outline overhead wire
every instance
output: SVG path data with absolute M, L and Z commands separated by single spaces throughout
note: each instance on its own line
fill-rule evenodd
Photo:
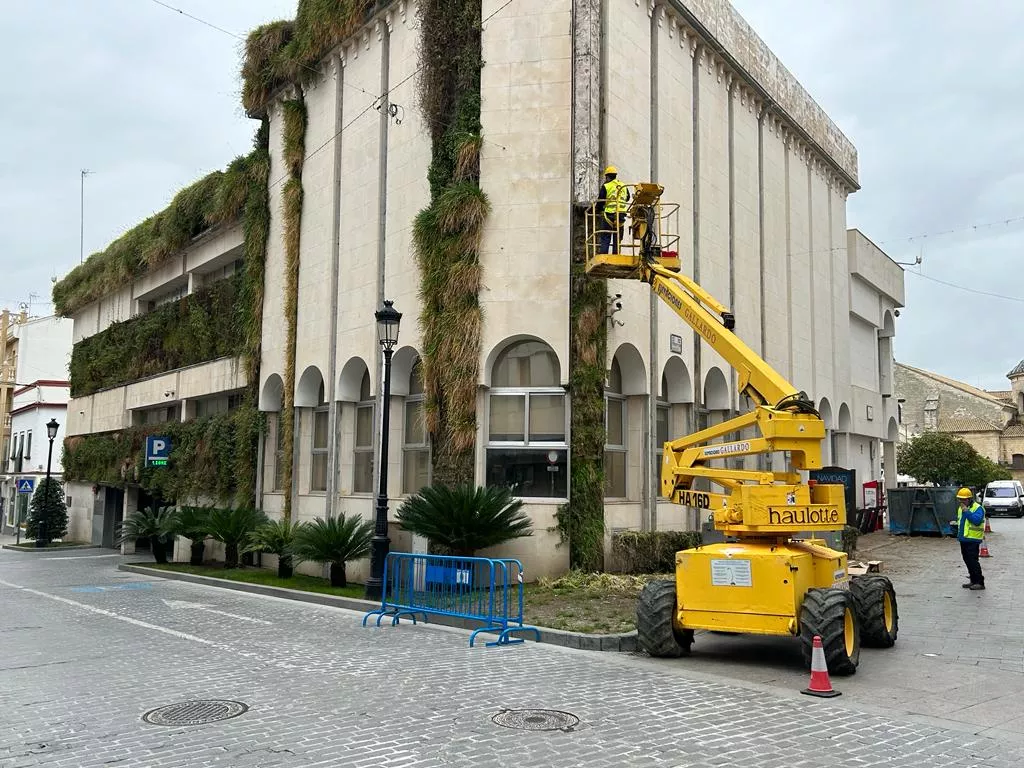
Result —
M 174 12 L 176 12 L 199 23 L 228 35 L 241 41 L 246 43 L 247 38 L 187 12 L 179 8 L 170 5 L 160 0 L 150 0 L 154 3 Z M 345 85 L 368 95 L 373 96 L 372 92 L 354 84 L 345 82 Z M 306 70 L 318 75 L 322 74 L 320 71 L 303 63 L 299 62 L 299 66 Z
M 418 74 L 425 65 L 420 65 L 408 76 L 387 90 L 379 96 L 359 86 L 354 85 L 343 79 L 343 84 L 355 89 L 367 95 L 374 97 L 374 101 L 358 113 L 337 132 L 329 138 L 322 144 L 303 158 L 304 162 L 324 149 L 361 117 L 370 111 L 390 102 L 388 96 L 399 87 Z M 244 42 L 246 38 L 176 7 L 170 5 L 160 0 L 150 0 L 156 4 Z M 511 4 L 513 0 L 507 0 L 480 23 L 481 27 Z M 286 174 L 269 184 L 268 188 L 273 188 L 287 179 L 288 175 Z M 305 69 L 318 75 L 322 74 L 317 70 L 304 64 L 299 64 Z M 482 141 L 503 149 L 507 148 L 481 137 Z
M 381 96 L 376 98 L 365 108 L 358 113 L 337 132 L 303 158 L 303 163 L 324 149 L 347 130 L 357 120 L 372 109 L 376 108 L 378 103 L 382 105 L 389 102 L 387 97 L 398 88 L 417 75 L 426 65 L 422 64 L 406 77 L 394 85 L 389 87 Z M 513 0 L 507 0 L 486 18 L 481 21 L 481 27 L 494 17 L 502 10 L 510 5 Z M 288 174 L 284 174 L 268 186 L 272 188 L 288 179 Z M 505 149 L 502 145 L 494 145 Z
M 981 290 L 959 284 L 950 282 L 916 271 L 908 270 L 907 273 L 927 280 L 970 293 L 1011 301 L 1024 303 L 1024 297 L 1015 297 Z
M 372 110 L 389 103 L 388 96 L 418 74 L 426 66 L 421 64 L 410 74 L 378 96 L 368 90 L 344 80 L 342 84 L 373 97 L 373 101 L 343 125 L 341 129 L 305 156 L 304 161 L 318 154 L 353 125 L 359 119 Z M 989 228 L 1024 221 L 1024 215 L 1001 220 L 969 225 L 963 227 L 906 236 L 893 237 L 875 241 L 876 245 L 915 241 Z M 904 270 L 910 274 L 949 287 L 974 294 L 1018 302 L 1024 302 L 1024 298 L 989 292 L 950 282 L 913 270 Z M 244 42 L 246 38 L 211 22 L 160 0 L 150 0 L 155 4 Z M 837 246 L 827 249 L 818 249 L 799 252 L 789 252 L 789 256 L 831 254 L 846 251 L 846 246 Z M 482 21 L 481 27 L 511 4 L 513 0 L 507 0 Z M 286 174 L 270 184 L 271 189 L 289 178 Z M 319 75 L 319 71 L 305 64 L 300 64 L 304 69 Z M 494 145 L 504 149 L 502 145 Z

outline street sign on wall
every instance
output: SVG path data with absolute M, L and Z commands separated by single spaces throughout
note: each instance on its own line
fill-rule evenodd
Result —
M 167 466 L 171 449 L 171 442 L 169 438 L 164 436 L 148 436 L 146 440 L 145 466 Z
M 20 478 L 16 481 L 17 493 L 20 494 L 26 494 L 31 495 L 34 491 L 34 478 L 24 477 L 26 478 Z

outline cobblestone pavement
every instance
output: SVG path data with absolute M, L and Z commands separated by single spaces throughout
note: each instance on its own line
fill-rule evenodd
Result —
M 0 764 L 6 768 L 41 766 L 80 768 L 116 767 L 275 766 L 523 766 L 541 768 L 625 766 L 707 768 L 799 768 L 803 766 L 956 768 L 1007 768 L 1024 765 L 1024 747 L 998 734 L 989 737 L 864 709 L 851 695 L 825 701 L 707 674 L 692 659 L 683 664 L 628 655 L 576 651 L 531 643 L 507 648 L 468 648 L 466 633 L 434 626 L 360 627 L 360 614 L 117 572 L 121 556 L 94 550 L 51 555 L 0 550 Z M 949 613 L 960 616 L 955 632 L 938 625 L 916 628 L 914 599 L 904 598 L 906 643 L 950 653 L 958 638 L 996 630 L 985 611 L 1008 602 L 996 586 L 1006 581 L 991 568 L 990 591 L 981 595 L 954 594 Z M 217 698 L 245 702 L 249 711 L 229 720 L 190 728 L 151 725 L 141 720 L 144 712 L 178 701 Z M 490 719 L 504 709 L 550 708 L 575 714 L 580 723 L 570 731 L 527 732 L 498 726 Z M 940 575 L 960 592 L 955 573 L 944 567 Z M 936 663 L 936 670 L 966 663 L 956 660 Z
M 846 703 L 891 709 L 914 716 L 915 720 L 974 733 L 999 736 L 1024 743 L 1024 520 L 995 518 L 987 541 L 992 557 L 981 561 L 986 577 L 987 591 L 973 592 L 959 588 L 968 579 L 956 540 L 946 538 L 894 536 L 882 531 L 861 537 L 858 555 L 864 560 L 881 559 L 883 572 L 891 578 L 896 589 L 900 618 L 898 645 L 891 649 L 863 649 L 856 676 L 832 679 L 834 688 L 842 691 Z M 798 647 L 787 638 L 729 637 L 701 633 L 695 643 L 692 657 L 674 662 L 677 667 L 735 678 L 744 678 L 790 690 L 800 687 L 807 681 Z

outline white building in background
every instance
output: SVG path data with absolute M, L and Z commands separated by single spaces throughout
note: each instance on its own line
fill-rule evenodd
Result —
M 655 180 L 665 186 L 664 200 L 679 203 L 681 267 L 734 312 L 740 337 L 818 404 L 827 427 L 826 461 L 856 469 L 858 482 L 880 479 L 883 454 L 893 479 L 897 422 L 891 374 L 895 310 L 904 301 L 901 269 L 846 222 L 846 197 L 858 189 L 856 149 L 729 4 L 721 0 L 640 3 L 587 0 L 521 0 L 488 20 L 483 30 L 481 186 L 493 205 L 481 248 L 483 328 L 477 406 L 476 483 L 516 481 L 536 532 L 501 549 L 522 560 L 532 577 L 563 571 L 569 557 L 550 530 L 569 493 L 570 260 L 573 210 L 596 197 L 603 165 L 615 164 L 623 181 Z M 413 105 L 418 25 L 403 2 L 386 8 L 327 58 L 324 74 L 303 89 L 308 112 L 306 146 L 320 147 L 345 125 L 344 140 L 304 161 L 295 399 L 297 412 L 295 488 L 284 490 L 267 477 L 261 503 L 274 515 L 289 492 L 299 519 L 341 512 L 373 518 L 374 407 L 381 385 L 373 313 L 387 297 L 405 316 L 393 367 L 389 475 L 392 517 L 402 497 L 423 483 L 427 447 L 413 417 L 422 400 L 416 365 L 421 351 L 419 275 L 412 248 L 412 220 L 428 199 L 429 133 L 415 109 L 407 109 L 400 126 L 381 111 L 371 120 L 346 85 L 381 82 L 393 102 Z M 643 284 L 610 279 L 609 294 L 621 294 L 622 308 L 608 324 L 606 529 L 678 529 L 698 526 L 697 513 L 660 501 L 656 469 L 661 442 L 744 411 L 733 371 Z M 275 456 L 274 429 L 286 367 L 285 254 L 281 219 L 282 185 L 271 188 L 272 232 L 267 252 L 260 399 L 271 426 L 263 455 Z M 286 175 L 279 100 L 269 107 L 272 179 Z
M 530 578 L 562 572 L 568 566 L 568 549 L 557 546 L 556 511 L 570 496 L 570 279 L 574 216 L 596 196 L 604 165 L 617 165 L 623 182 L 654 180 L 665 186 L 664 201 L 678 204 L 681 267 L 734 312 L 740 337 L 818 405 L 828 431 L 825 462 L 856 470 L 859 483 L 895 477 L 898 412 L 891 396 L 894 319 L 904 300 L 901 269 L 845 220 L 847 196 L 859 189 L 856 149 L 725 0 L 655 0 L 649 4 L 592 0 L 519 0 L 512 4 L 483 3 L 480 185 L 492 203 L 481 246 L 483 324 L 477 385 L 475 479 L 478 484 L 513 482 L 534 522 L 534 535 L 502 547 L 503 554 L 521 559 Z M 404 316 L 392 370 L 388 476 L 391 520 L 403 497 L 430 482 L 430 445 L 419 420 L 424 398 L 418 363 L 422 352 L 420 278 L 412 241 L 413 218 L 429 203 L 430 133 L 415 105 L 419 36 L 415 2 L 382 2 L 367 23 L 325 56 L 320 75 L 301 87 L 308 117 L 303 165 L 295 357 L 288 361 L 285 235 L 281 202 L 289 167 L 284 158 L 282 100 L 296 95 L 285 87 L 267 107 L 270 133 L 270 233 L 266 250 L 259 398 L 266 420 L 257 504 L 275 518 L 284 510 L 287 493 L 297 520 L 343 514 L 373 518 L 381 375 L 374 314 L 386 297 Z M 691 529 L 699 525 L 697 512 L 661 501 L 657 476 L 661 443 L 745 411 L 734 371 L 644 284 L 609 279 L 608 294 L 619 294 L 622 308 L 608 319 L 606 487 L 606 529 Z M 222 359 L 75 399 L 70 435 L 96 434 L 156 420 L 189 419 L 189 404 L 229 397 L 247 384 L 237 359 Z M 243 240 L 238 226 L 207 231 L 177 258 L 74 314 L 76 342 L 147 309 L 139 300 L 189 293 L 213 269 L 238 258 Z M 108 487 L 74 505 L 75 518 L 98 533 L 140 502 L 130 484 L 127 493 Z M 295 366 L 293 486 L 282 488 L 278 428 L 288 366 Z M 400 122 L 360 92 L 371 82 L 402 108 Z M 393 523 L 393 549 L 412 545 Z M 369 564 L 353 563 L 348 576 L 360 582 Z
M 10 413 L 10 438 L 0 457 L 0 498 L 3 502 L 0 530 L 13 535 L 18 520 L 26 519 L 31 494 L 17 492 L 20 484 L 24 489 L 26 480 L 30 481 L 33 488 L 45 477 L 49 447 L 46 425 L 51 419 L 56 419 L 60 426 L 53 447 L 51 474 L 60 477 L 63 438 L 66 432 L 66 418 L 69 396 L 68 369 L 72 347 L 72 321 L 51 316 L 42 318 L 32 318 L 11 327 L 8 345 L 14 352 L 13 364 L 8 369 L 14 376 Z

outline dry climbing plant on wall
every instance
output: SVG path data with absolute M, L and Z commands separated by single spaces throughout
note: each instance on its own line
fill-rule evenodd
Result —
M 286 344 L 283 404 L 281 414 L 281 445 L 284 458 L 282 486 L 285 490 L 283 516 L 286 521 L 291 519 L 291 493 L 293 469 L 294 421 L 295 357 L 296 352 L 298 285 L 300 250 L 300 228 L 303 199 L 302 170 L 305 152 L 305 135 L 307 120 L 305 104 L 301 97 L 282 102 L 283 128 L 283 157 L 289 175 L 282 191 L 285 255 L 285 298 Z
M 474 450 L 476 431 L 476 404 L 483 316 L 478 298 L 482 277 L 479 253 L 483 228 L 491 207 L 479 184 L 480 126 L 481 0 L 421 0 L 418 11 L 421 27 L 420 73 L 419 84 L 421 110 L 431 133 L 431 162 L 428 172 L 431 195 L 430 205 L 419 213 L 414 223 L 414 240 L 420 275 L 421 315 L 426 425 L 431 435 L 433 482 L 451 485 L 474 482 Z
M 228 504 L 251 505 L 254 501 L 257 447 L 260 419 L 256 406 L 264 283 L 263 274 L 270 213 L 268 203 L 268 126 L 264 120 L 256 136 L 253 151 L 177 195 L 169 208 L 148 220 L 88 260 L 54 288 L 54 298 L 63 313 L 72 314 L 91 300 L 127 284 L 155 264 L 167 257 L 162 254 L 211 226 L 232 224 L 242 217 L 244 255 L 242 273 L 156 311 L 125 321 L 79 343 L 73 352 L 72 385 L 84 394 L 102 387 L 118 386 L 139 377 L 233 353 L 241 356 L 248 382 L 242 404 L 234 410 L 208 418 L 68 438 L 65 442 L 64 469 L 67 480 L 119 486 L 135 481 L 147 492 L 178 500 L 208 496 Z M 142 452 L 146 435 L 158 432 L 170 436 L 173 446 L 170 466 L 144 468 Z M 231 333 L 225 333 L 222 314 L 232 325 Z M 112 360 L 111 365 L 96 367 L 96 360 Z M 138 349 L 126 357 L 124 345 Z M 230 349 L 222 345 L 224 335 L 231 340 Z
M 589 276 L 585 270 L 584 226 L 582 213 L 577 215 L 574 221 L 574 241 L 570 277 L 570 345 L 571 449 L 570 501 L 559 508 L 556 514 L 557 527 L 562 543 L 569 545 L 570 567 L 591 571 L 601 570 L 603 563 L 604 541 L 604 456 L 605 436 L 604 389 L 607 352 L 607 280 Z

